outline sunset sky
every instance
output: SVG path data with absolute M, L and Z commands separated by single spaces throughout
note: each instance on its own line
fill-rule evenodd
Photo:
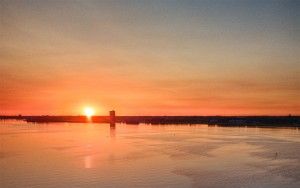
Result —
M 275 115 L 300 114 L 300 1 L 145 1 L 9 1 L 1 0 L 0 51 L 0 115 L 12 115 L 16 114 L 31 115 L 80 115 L 85 106 L 93 106 L 98 115 L 106 115 L 108 110 L 115 109 L 118 115 Z

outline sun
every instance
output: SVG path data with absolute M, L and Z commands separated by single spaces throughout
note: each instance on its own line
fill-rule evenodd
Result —
M 88 117 L 90 118 L 91 117 L 95 114 L 95 110 L 91 107 L 85 107 L 84 110 L 84 114 Z

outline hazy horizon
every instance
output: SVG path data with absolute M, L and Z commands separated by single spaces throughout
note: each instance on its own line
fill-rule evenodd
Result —
M 222 116 L 226 117 L 233 116 L 241 117 L 246 116 L 258 116 L 256 117 L 263 116 L 271 116 L 269 117 L 275 116 L 273 117 L 280 116 L 300 116 L 299 114 L 292 114 L 274 115 L 270 115 L 266 114 L 256 115 L 254 114 L 250 115 L 246 115 L 240 114 L 242 115 L 237 114 L 233 115 L 227 114 L 229 115 L 217 115 L 219 114 L 213 115 L 203 115 L 199 114 L 181 115 L 172 114 L 174 115 L 163 114 L 157 115 L 152 115 L 134 114 L 128 115 L 124 114 L 120 115 L 121 114 L 116 114 L 116 116 L 200 116 L 198 117 L 205 116 Z M 86 115 L 82 113 L 74 114 L 24 114 L 18 113 L 20 114 L 0 114 L 0 116 L 37 116 L 80 116 L 85 117 Z M 102 116 L 109 116 L 109 114 L 104 114 L 105 113 L 101 114 L 97 114 L 91 116 L 93 117 Z

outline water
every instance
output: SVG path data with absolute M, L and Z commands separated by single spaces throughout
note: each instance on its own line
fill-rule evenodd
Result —
M 279 187 L 300 187 L 300 131 L 296 128 L 276 128 L 212 127 L 205 125 L 197 125 L 193 126 L 185 125 L 166 125 L 162 126 L 117 124 L 115 129 L 106 124 L 81 124 L 61 123 L 39 124 L 26 123 L 21 121 L 0 121 L 0 139 L 1 143 L 0 158 L 0 188 L 31 187 L 54 188 L 61 187 L 190 187 Z

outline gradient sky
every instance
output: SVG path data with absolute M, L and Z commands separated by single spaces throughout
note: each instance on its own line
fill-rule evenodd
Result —
M 108 110 L 115 109 L 119 115 L 275 115 L 300 114 L 300 1 L 213 1 L 66 1 L 0 1 L 1 31 L 0 44 L 0 114 L 25 114 L 76 115 L 81 113 L 83 107 L 89 105 L 95 107 L 98 114 L 107 114 Z

